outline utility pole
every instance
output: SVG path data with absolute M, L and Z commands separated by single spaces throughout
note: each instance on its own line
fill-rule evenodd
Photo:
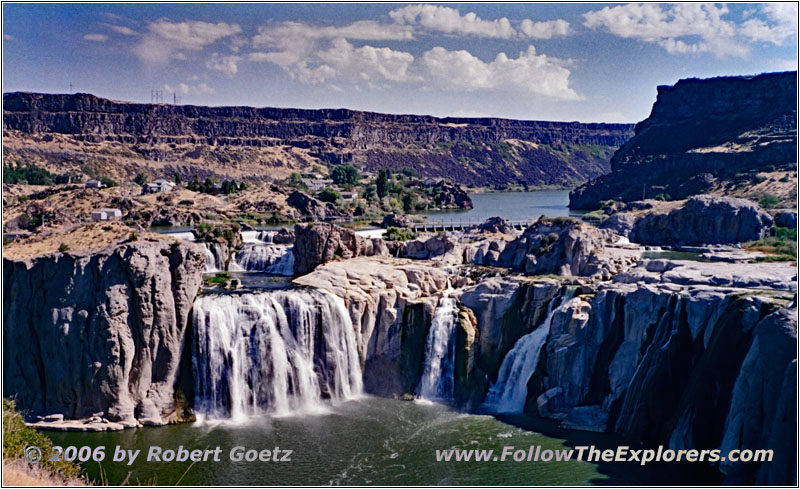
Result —
M 173 105 L 179 105 L 181 101 L 180 96 L 179 98 L 175 92 L 173 92 Z
M 73 86 L 72 82 L 70 82 L 69 87 L 70 93 L 73 93 Z
M 156 103 L 154 104 L 163 103 L 163 91 L 159 90 L 151 90 L 151 103 Z

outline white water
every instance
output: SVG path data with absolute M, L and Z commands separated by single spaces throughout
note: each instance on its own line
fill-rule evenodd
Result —
M 569 306 L 569 301 L 574 293 L 574 289 L 569 289 L 561 299 L 553 298 L 549 304 L 546 318 L 543 323 L 530 333 L 520 338 L 505 357 L 498 373 L 497 381 L 491 385 L 484 402 L 483 407 L 490 411 L 507 413 L 523 411 L 528 392 L 527 385 L 537 366 L 542 348 L 547 338 L 554 315 Z M 558 307 L 553 306 L 558 303 Z
M 264 272 L 277 275 L 292 276 L 294 272 L 294 256 L 291 246 L 265 244 L 259 241 L 259 244 L 251 243 L 244 244 L 242 248 L 236 255 L 236 263 L 242 270 Z
M 194 234 L 190 231 L 183 231 L 181 232 L 165 233 L 165 235 L 169 236 L 186 241 L 195 242 L 196 240 Z
M 425 362 L 423 372 L 417 390 L 418 396 L 427 399 L 434 399 L 447 400 L 453 398 L 455 349 L 455 333 L 458 312 L 456 300 L 449 297 L 449 289 L 440 300 L 434 314 L 426 341 Z
M 199 296 L 194 305 L 194 339 L 193 362 L 196 382 L 197 412 L 205 418 L 239 421 L 261 414 L 282 415 L 322 411 L 326 406 L 326 399 L 338 401 L 358 396 L 362 389 L 362 376 L 353 327 L 343 301 L 330 293 L 322 291 L 294 290 L 256 293 Z
M 216 243 L 203 243 L 205 250 L 206 259 L 204 273 L 213 273 L 226 270 L 226 269 L 224 256 L 220 245 Z

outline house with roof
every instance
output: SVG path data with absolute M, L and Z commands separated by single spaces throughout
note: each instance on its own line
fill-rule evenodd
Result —
M 103 208 L 92 211 L 91 216 L 92 220 L 96 222 L 116 220 L 121 218 L 122 214 L 121 210 L 116 208 Z

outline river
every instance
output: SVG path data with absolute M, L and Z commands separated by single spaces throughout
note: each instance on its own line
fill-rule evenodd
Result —
M 491 217 L 498 216 L 514 221 L 533 221 L 543 215 L 550 217 L 557 217 L 577 214 L 569 210 L 569 190 L 539 190 L 541 191 L 518 192 L 492 192 L 469 194 L 473 202 L 473 208 L 466 210 L 442 211 L 422 213 L 426 218 L 426 222 L 441 222 L 445 223 L 456 222 L 465 222 L 480 223 Z

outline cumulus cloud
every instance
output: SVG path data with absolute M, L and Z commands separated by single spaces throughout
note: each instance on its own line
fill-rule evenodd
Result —
M 796 3 L 768 3 L 760 6 L 760 12 L 764 18 L 750 18 L 743 23 L 740 30 L 741 34 L 750 40 L 756 42 L 766 42 L 781 46 L 792 42 L 797 42 L 798 22 L 798 8 Z
M 677 4 L 671 5 L 649 4 L 628 4 L 584 13 L 584 25 L 592 29 L 603 30 L 620 37 L 634 39 L 659 45 L 671 54 L 694 53 L 711 53 L 719 57 L 747 57 L 750 53 L 749 42 L 769 42 L 780 45 L 797 40 L 797 5 L 788 3 L 776 4 L 762 4 L 750 17 L 739 25 L 730 18 L 728 6 L 712 4 Z
M 519 31 L 522 36 L 534 39 L 550 39 L 556 37 L 562 37 L 570 34 L 570 26 L 569 22 L 560 19 L 549 21 L 535 22 L 529 19 L 524 19 L 519 26 Z
M 172 22 L 164 18 L 148 24 L 148 31 L 134 48 L 134 54 L 147 64 L 163 64 L 183 51 L 199 51 L 220 40 L 241 33 L 240 25 L 222 22 L 216 23 L 197 21 Z
M 458 10 L 448 7 L 425 4 L 427 5 L 411 5 L 390 11 L 389 16 L 399 24 L 419 25 L 431 30 L 452 34 L 470 35 L 479 37 L 509 39 L 516 35 L 516 31 L 512 26 L 510 21 L 505 17 L 494 20 L 486 20 L 482 19 L 472 12 L 462 15 Z
M 449 51 L 442 47 L 436 47 L 424 53 L 421 58 L 421 66 L 426 82 L 438 88 L 466 91 L 485 90 L 503 91 L 524 95 L 543 96 L 560 100 L 578 100 L 582 98 L 569 86 L 570 72 L 563 61 L 536 53 L 535 47 L 531 45 L 515 59 L 509 57 L 504 53 L 499 53 L 492 62 L 485 62 L 465 50 Z
M 318 57 L 324 65 L 334 69 L 338 76 L 352 81 L 370 83 L 387 81 L 398 82 L 405 82 L 413 79 L 408 72 L 409 68 L 414 61 L 414 56 L 409 53 L 385 48 L 378 48 L 370 46 L 355 47 L 345 39 L 340 38 L 333 41 L 330 49 L 319 52 Z
M 106 35 L 102 34 L 87 34 L 83 36 L 83 39 L 90 41 L 99 42 L 103 42 L 107 40 L 108 38 Z
M 185 83 L 179 83 L 176 85 L 164 84 L 163 89 L 168 92 L 185 95 L 207 95 L 215 93 L 214 89 L 203 82 L 198 84 L 193 85 Z
M 116 33 L 128 36 L 134 36 L 138 34 L 137 32 L 130 28 L 125 26 L 117 25 L 111 25 L 110 28 Z
M 239 56 L 223 56 L 218 53 L 213 53 L 211 58 L 206 61 L 205 66 L 209 69 L 219 71 L 229 77 L 233 77 L 238 71 L 238 63 L 242 58 Z

